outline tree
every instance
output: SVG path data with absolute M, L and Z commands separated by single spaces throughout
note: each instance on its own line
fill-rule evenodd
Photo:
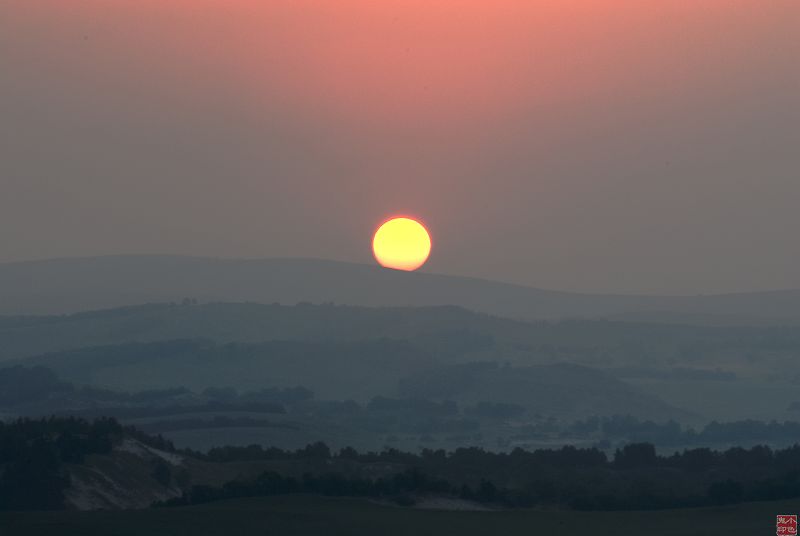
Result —
M 624 446 L 622 450 L 617 449 L 614 458 L 614 463 L 620 468 L 629 469 L 655 466 L 658 460 L 654 445 L 647 443 L 632 443 Z
M 22 456 L 8 465 L 0 478 L 0 510 L 26 510 L 59 509 L 63 507 L 64 499 L 64 490 L 69 484 L 69 476 L 62 471 L 57 451 L 54 445 L 38 439 L 31 446 Z
M 171 469 L 168 463 L 161 459 L 154 460 L 151 474 L 155 480 L 165 487 L 169 486 L 172 478 Z
M 721 505 L 726 504 L 734 504 L 742 501 L 744 493 L 742 484 L 731 480 L 728 480 L 720 482 L 716 482 L 710 485 L 707 494 L 711 502 Z

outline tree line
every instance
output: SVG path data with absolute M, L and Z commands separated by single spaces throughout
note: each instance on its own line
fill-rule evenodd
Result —
M 0 510 L 45 510 L 62 508 L 64 503 L 64 493 L 70 484 L 70 477 L 65 464 L 83 464 L 87 456 L 95 454 L 109 454 L 117 443 L 125 436 L 132 437 L 150 446 L 164 450 L 175 450 L 171 443 L 159 436 L 150 436 L 130 427 L 124 427 L 114 418 L 101 418 L 91 421 L 70 417 L 51 417 L 44 419 L 19 419 L 8 422 L 0 422 Z
M 319 460 L 356 462 L 362 466 L 397 467 L 400 472 L 365 482 L 363 478 L 326 473 L 294 480 L 290 477 L 262 476 L 272 487 L 265 488 L 264 480 L 238 481 L 214 490 L 204 488 L 192 489 L 174 504 L 188 504 L 207 500 L 277 493 L 315 493 L 392 498 L 434 492 L 509 507 L 553 506 L 585 510 L 656 509 L 729 504 L 754 500 L 773 500 L 800 497 L 800 446 L 776 450 L 761 445 L 748 449 L 737 447 L 719 451 L 706 448 L 688 449 L 668 455 L 659 455 L 651 443 L 632 443 L 618 449 L 610 456 L 596 448 L 565 447 L 530 451 L 518 448 L 508 453 L 487 451 L 480 448 L 461 448 L 451 451 L 425 449 L 418 453 L 403 452 L 395 449 L 363 453 L 348 447 L 334 453 L 322 442 L 293 451 L 258 446 L 217 448 L 198 455 L 209 461 L 224 462 L 251 460 L 301 460 L 319 468 Z M 396 476 L 410 471 L 416 476 L 408 480 Z
M 503 507 L 552 507 L 590 510 L 650 509 L 732 504 L 743 501 L 800 498 L 800 445 L 774 450 L 765 446 L 719 450 L 704 448 L 687 449 L 667 455 L 659 454 L 652 443 L 629 443 L 609 455 L 601 449 L 567 446 L 556 449 L 525 450 L 517 448 L 509 452 L 495 452 L 473 447 L 450 451 L 426 449 L 415 453 L 388 448 L 378 452 L 360 452 L 348 446 L 335 452 L 321 441 L 293 451 L 259 446 L 214 448 L 206 453 L 175 449 L 169 441 L 121 425 L 114 419 L 49 418 L 36 420 L 24 419 L 0 424 L 0 509 L 10 510 L 62 508 L 69 481 L 68 464 L 82 464 L 91 454 L 109 454 L 124 437 L 133 438 L 153 447 L 214 463 L 266 460 L 287 460 L 303 478 L 272 472 L 241 478 L 220 487 L 187 487 L 184 496 L 168 504 L 192 504 L 230 498 L 290 493 L 379 497 L 407 504 L 422 494 L 441 494 Z M 167 473 L 160 480 L 170 480 Z

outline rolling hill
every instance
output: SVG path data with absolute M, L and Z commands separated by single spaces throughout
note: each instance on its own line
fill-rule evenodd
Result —
M 242 391 L 301 386 L 311 389 L 321 399 L 367 401 L 376 396 L 401 394 L 411 399 L 447 399 L 469 404 L 487 400 L 517 404 L 531 411 L 570 419 L 596 414 L 603 415 L 626 414 L 661 419 L 687 417 L 687 412 L 679 410 L 601 371 L 577 365 L 558 364 L 518 367 L 500 366 L 496 363 L 445 365 L 427 352 L 404 341 L 381 340 L 353 342 L 322 342 L 276 341 L 255 344 L 233 343 L 221 345 L 208 341 L 170 341 L 87 348 L 27 358 L 22 363 L 50 368 L 61 378 L 77 384 L 98 386 L 119 391 L 138 391 L 183 387 L 198 391 L 211 387 L 232 387 Z
M 763 376 L 765 362 L 790 371 L 800 347 L 800 327 L 722 327 L 655 324 L 585 319 L 527 322 L 506 319 L 451 306 L 413 307 L 369 307 L 303 304 L 288 306 L 274 304 L 236 303 L 175 304 L 163 303 L 84 312 L 68 315 L 0 317 L 0 361 L 21 359 L 42 354 L 96 347 L 175 340 L 205 339 L 219 344 L 281 341 L 350 343 L 383 339 L 409 342 L 441 363 L 480 361 L 509 362 L 519 365 L 546 364 L 568 362 L 616 370 L 631 377 L 651 376 L 656 369 L 675 378 L 675 367 L 717 375 L 717 368 L 744 377 Z
M 701 296 L 658 296 L 598 295 L 552 291 L 477 279 L 417 272 L 411 273 L 388 270 L 372 266 L 320 260 L 298 259 L 235 260 L 172 256 L 109 256 L 0 264 L 0 314 L 36 314 L 59 313 L 153 302 L 178 301 L 188 297 L 204 301 L 250 301 L 266 303 L 330 302 L 369 306 L 411 306 L 456 305 L 477 311 L 526 320 L 547 318 L 624 316 L 627 320 L 640 314 L 687 322 L 699 317 L 705 323 L 740 324 L 753 323 L 800 324 L 800 290 Z

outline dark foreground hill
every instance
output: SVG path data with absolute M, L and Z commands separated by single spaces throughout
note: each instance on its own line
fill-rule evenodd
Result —
M 15 536 L 50 536 L 54 534 L 80 534 L 86 536 L 141 536 L 229 536 L 233 534 L 289 534 L 295 536 L 316 536 L 322 534 L 346 534 L 350 536 L 405 536 L 409 535 L 430 536 L 454 535 L 465 536 L 496 534 L 511 536 L 582 534 L 601 536 L 704 536 L 712 534 L 731 536 L 748 536 L 774 533 L 776 513 L 794 513 L 800 511 L 800 500 L 749 503 L 735 506 L 642 512 L 582 512 L 527 510 L 481 512 L 411 509 L 378 504 L 365 499 L 333 498 L 295 495 L 235 500 L 188 507 L 115 512 L 37 512 L 0 514 L 0 526 Z M 439 503 L 439 507 L 447 507 L 447 503 Z
M 625 315 L 626 320 L 642 313 L 657 318 L 690 322 L 697 318 L 702 323 L 800 323 L 800 291 L 677 297 L 649 296 L 597 295 L 550 291 L 477 279 L 422 273 L 405 273 L 371 266 L 319 260 L 288 259 L 234 260 L 167 256 L 117 256 L 0 264 L 0 314 L 59 313 L 153 302 L 178 301 L 188 297 L 206 301 L 252 301 L 268 303 L 331 302 L 371 306 L 408 306 L 453 305 L 513 318 L 528 319 Z

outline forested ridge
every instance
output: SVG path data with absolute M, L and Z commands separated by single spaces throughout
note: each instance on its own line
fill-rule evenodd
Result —
M 349 447 L 334 452 L 321 441 L 293 451 L 258 446 L 214 448 L 205 453 L 175 449 L 168 441 L 121 425 L 114 419 L 83 420 L 72 418 L 52 418 L 35 420 L 25 419 L 0 424 L 0 508 L 7 510 L 58 509 L 64 506 L 64 491 L 70 486 L 69 464 L 83 464 L 89 455 L 113 455 L 114 448 L 126 437 L 151 446 L 208 464 L 271 460 L 292 462 L 296 466 L 308 468 L 300 477 L 271 470 L 243 475 L 222 486 L 192 485 L 190 477 L 182 496 L 165 504 L 193 504 L 229 498 L 294 493 L 376 497 L 411 505 L 421 495 L 434 494 L 480 502 L 495 507 L 527 507 L 542 506 L 588 510 L 651 509 L 728 504 L 756 500 L 773 500 L 800 497 L 800 445 L 774 450 L 765 446 L 717 451 L 706 448 L 689 449 L 661 456 L 651 443 L 629 443 L 610 455 L 596 448 L 565 447 L 530 451 L 519 448 L 504 453 L 464 447 L 451 451 L 425 449 L 416 454 L 387 448 L 379 452 L 359 452 Z M 371 468 L 381 469 L 375 476 L 366 476 Z M 168 481 L 169 475 L 153 474 Z

